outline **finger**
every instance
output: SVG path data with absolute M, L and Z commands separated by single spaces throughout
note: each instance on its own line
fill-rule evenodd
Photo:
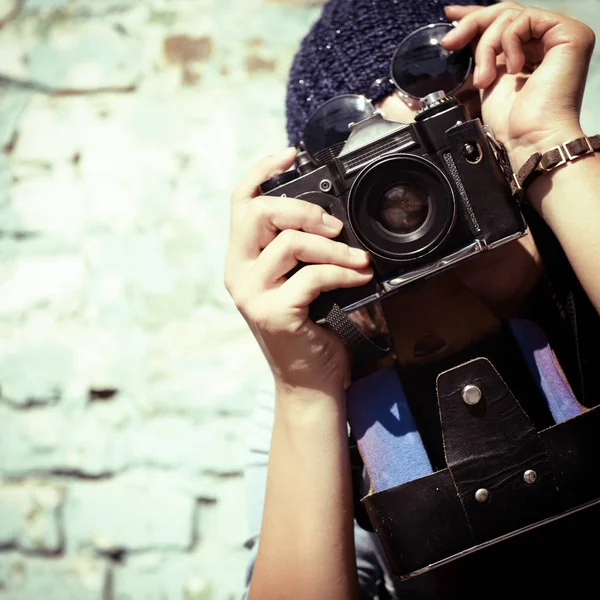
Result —
M 281 231 L 288 229 L 300 230 L 330 238 L 335 237 L 339 234 L 343 226 L 343 222 L 329 214 L 321 207 L 312 203 L 294 198 L 268 197 L 261 196 L 250 201 L 232 225 L 232 239 L 236 240 L 240 252 L 243 257 L 253 259 L 257 258 L 261 251 L 271 243 Z
M 457 50 L 462 48 L 484 33 L 484 32 L 504 10 L 515 9 L 522 10 L 521 6 L 513 2 L 502 2 L 489 7 L 482 7 L 481 10 L 472 10 L 462 18 L 458 23 L 440 42 L 447 50 Z
M 563 45 L 568 46 L 579 44 L 586 39 L 585 32 L 586 26 L 559 14 L 533 7 L 528 7 L 520 13 L 518 17 L 505 32 L 502 39 L 503 50 L 509 59 L 511 68 L 509 72 L 516 73 L 522 70 L 527 60 L 525 45 L 530 46 L 532 41 L 540 41 L 543 55 L 547 54 L 552 48 Z
M 506 57 L 506 64 L 507 72 L 511 74 L 519 73 L 524 67 L 526 60 L 523 44 L 531 40 L 532 38 L 530 27 L 527 18 L 521 18 L 513 21 L 511 25 L 504 30 L 501 41 L 502 50 Z
M 308 263 L 329 264 L 352 268 L 363 268 L 368 265 L 370 258 L 366 252 L 357 248 L 352 248 L 345 244 L 328 239 L 321 236 L 293 230 L 284 230 L 263 250 L 254 266 L 254 276 L 261 287 L 268 288 L 278 282 L 300 262 Z
M 254 166 L 249 173 L 240 183 L 234 191 L 232 195 L 232 204 L 237 203 L 241 201 L 258 195 L 258 186 L 268 179 L 289 169 L 293 164 L 296 154 L 296 150 L 293 146 L 277 154 L 265 157 Z
M 367 283 L 373 278 L 373 272 L 371 268 L 355 269 L 334 265 L 308 265 L 298 271 L 277 290 L 278 294 L 294 307 L 301 308 L 306 306 L 318 297 L 321 293 L 338 289 L 356 287 Z
M 476 70 L 474 76 L 474 85 L 481 89 L 485 89 L 496 79 L 497 73 L 497 55 L 502 54 L 502 36 L 506 29 L 515 19 L 519 15 L 519 11 L 511 9 L 503 11 L 491 25 L 485 30 L 477 44 L 475 54 Z
M 459 20 L 466 16 L 466 15 L 476 11 L 482 10 L 486 7 L 475 5 L 469 5 L 465 6 L 459 5 L 451 5 L 444 8 L 446 16 L 450 21 Z

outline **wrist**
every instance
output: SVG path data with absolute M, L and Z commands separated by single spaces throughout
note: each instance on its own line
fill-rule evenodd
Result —
M 312 388 L 299 388 L 281 387 L 276 385 L 275 396 L 276 409 L 281 416 L 296 421 L 319 419 L 329 416 L 346 420 L 346 392 L 340 384 L 339 389 L 327 390 Z
M 535 133 L 516 140 L 510 141 L 505 144 L 511 163 L 514 172 L 516 173 L 527 161 L 535 153 L 544 153 L 562 144 L 585 136 L 578 120 L 570 122 L 566 122 L 561 126 L 549 131 Z

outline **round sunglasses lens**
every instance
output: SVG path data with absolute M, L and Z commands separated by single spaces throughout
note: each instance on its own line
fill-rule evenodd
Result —
M 431 93 L 442 90 L 447 94 L 453 93 L 460 88 L 470 74 L 472 63 L 472 54 L 469 47 L 456 52 L 447 51 L 440 44 L 441 39 L 452 29 L 452 25 L 445 23 L 440 23 L 422 28 L 405 38 L 399 45 L 392 60 L 391 73 L 392 79 L 398 88 L 410 96 L 421 99 Z
M 350 134 L 349 124 L 361 121 L 374 114 L 374 108 L 370 101 L 363 95 L 347 94 L 335 97 L 327 101 L 317 108 L 309 118 L 304 130 L 303 142 L 306 150 L 313 160 L 319 156 L 322 151 L 333 148 L 337 151 L 334 156 L 340 151 Z

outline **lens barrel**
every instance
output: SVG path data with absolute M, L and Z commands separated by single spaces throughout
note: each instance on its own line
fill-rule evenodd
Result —
M 456 204 L 454 192 L 444 173 L 431 162 L 418 156 L 403 154 L 397 154 L 382 158 L 366 167 L 355 180 L 349 193 L 347 209 L 350 223 L 357 237 L 365 247 L 373 253 L 384 258 L 399 261 L 407 261 L 422 257 L 430 253 L 444 241 L 449 233 L 455 220 Z

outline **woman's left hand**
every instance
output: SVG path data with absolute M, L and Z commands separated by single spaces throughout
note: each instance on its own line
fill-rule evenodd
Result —
M 532 153 L 549 151 L 552 147 L 582 136 L 580 121 L 580 112 L 589 64 L 595 43 L 595 33 L 585 24 L 560 14 L 507 1 L 489 7 L 469 6 L 448 6 L 445 13 L 450 21 L 458 21 L 457 26 L 443 39 L 442 44 L 447 50 L 457 50 L 475 42 L 475 58 L 474 85 L 482 90 L 482 115 L 484 123 L 490 125 L 496 137 L 505 144 L 514 168 L 520 168 Z

